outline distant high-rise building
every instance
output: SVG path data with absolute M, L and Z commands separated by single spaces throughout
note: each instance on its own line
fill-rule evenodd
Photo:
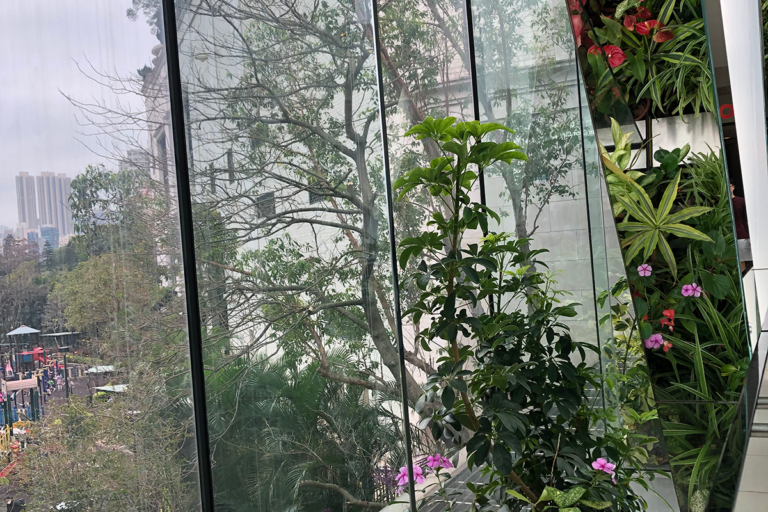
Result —
M 39 253 L 42 249 L 42 245 L 40 241 L 40 234 L 36 231 L 28 231 L 26 234 L 26 238 L 29 243 L 30 248 L 34 245 Z
M 59 231 L 57 227 L 53 226 L 42 226 L 40 229 L 41 237 L 43 240 L 43 244 L 47 241 L 51 246 L 53 250 L 59 249 L 60 240 Z
M 59 235 L 64 236 L 73 234 L 73 226 L 72 215 L 69 206 L 69 199 L 71 192 L 71 179 L 64 174 L 57 174 L 50 172 L 43 172 L 37 178 L 37 192 L 41 226 L 52 226 L 58 229 Z
M 35 185 L 35 179 L 26 172 L 20 172 L 16 179 L 17 205 L 19 224 L 22 229 L 37 229 L 38 225 Z
M 126 158 L 119 160 L 119 171 L 136 170 L 142 170 L 148 172 L 150 171 L 150 156 L 146 151 L 142 150 L 129 149 L 126 153 Z

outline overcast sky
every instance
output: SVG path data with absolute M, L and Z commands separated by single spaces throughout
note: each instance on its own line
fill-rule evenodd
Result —
M 82 137 L 80 131 L 95 131 L 78 125 L 79 111 L 60 92 L 82 101 L 104 100 L 113 105 L 118 99 L 114 93 L 85 76 L 78 66 L 95 69 L 109 74 L 125 76 L 152 62 L 151 50 L 158 42 L 143 18 L 131 22 L 126 16 L 126 9 L 131 6 L 131 0 L 2 0 L 4 14 L 0 18 L 0 225 L 15 227 L 18 221 L 14 178 L 20 171 L 36 175 L 42 172 L 64 173 L 72 177 L 83 171 L 86 165 L 103 162 L 115 167 L 104 158 L 100 144 L 113 145 L 106 138 Z M 142 101 L 136 95 L 123 96 L 119 98 L 121 104 L 140 112 Z

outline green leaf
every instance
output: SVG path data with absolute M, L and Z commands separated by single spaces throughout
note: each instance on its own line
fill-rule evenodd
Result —
M 622 17 L 627 10 L 640 6 L 639 0 L 623 0 L 616 8 L 616 10 L 614 14 L 614 18 L 618 20 Z
M 631 245 L 628 251 L 626 251 L 624 255 L 625 262 L 628 266 L 637 254 L 644 248 L 647 241 L 651 236 L 654 230 L 650 230 L 640 234 L 634 241 Z
M 612 503 L 607 501 L 600 501 L 582 500 L 578 503 L 597 510 L 603 510 L 608 508 L 612 506 Z
M 622 29 L 623 25 L 615 20 L 608 18 L 604 16 L 601 16 L 601 19 L 608 30 L 606 35 L 611 42 L 615 45 L 620 45 Z
M 650 231 L 650 235 L 646 239 L 644 244 L 645 250 L 643 256 L 643 260 L 649 260 L 657 246 L 660 237 L 660 233 L 657 228 Z
M 642 319 L 646 315 L 647 315 L 649 310 L 646 301 L 643 299 L 638 297 L 634 299 L 635 312 L 638 319 Z
M 704 290 L 710 292 L 716 299 L 724 299 L 731 290 L 731 281 L 726 275 L 714 275 L 709 272 L 702 272 L 700 275 Z
M 679 159 L 678 155 L 673 152 L 670 152 L 665 156 L 660 165 L 660 166 L 664 171 L 671 172 L 677 169 L 679 163 Z
M 499 130 L 503 130 L 513 134 L 515 134 L 514 130 L 503 125 L 498 123 L 484 123 L 480 125 L 479 133 L 481 137 L 493 131 Z
M 564 507 L 570 507 L 578 502 L 585 493 L 587 489 L 580 487 L 573 487 L 566 492 L 562 492 L 558 495 L 555 495 L 554 498 L 555 503 L 562 509 Z
M 687 238 L 701 241 L 715 243 L 710 237 L 699 231 L 689 226 L 682 224 L 665 224 L 660 227 L 661 230 L 675 235 L 682 238 Z
M 475 284 L 480 284 L 480 278 L 478 272 L 473 268 L 469 267 L 465 267 L 464 266 L 463 271 L 468 280 Z
M 640 222 L 633 222 L 622 222 L 617 225 L 617 230 L 622 231 L 632 232 L 645 231 L 652 229 L 648 224 Z
M 641 321 L 642 316 L 637 320 L 640 321 L 640 333 L 642 339 L 648 339 L 653 333 L 653 328 L 651 324 L 646 322 Z
M 530 504 L 532 504 L 532 502 L 527 498 L 520 493 L 514 490 L 509 489 L 505 492 L 510 495 L 518 499 L 526 502 Z
M 512 432 L 516 432 L 519 428 L 521 424 L 520 420 L 517 419 L 514 414 L 510 413 L 500 413 L 502 412 L 496 414 L 505 427 Z
M 680 211 L 670 215 L 665 219 L 665 222 L 670 224 L 679 223 L 685 220 L 695 217 L 699 216 L 710 211 L 713 208 L 707 207 L 693 206 L 695 207 L 687 207 Z
M 616 198 L 620 204 L 622 204 L 631 216 L 643 223 L 653 226 L 655 223 L 655 212 L 652 208 L 650 211 L 644 209 L 634 201 L 633 201 L 627 197 L 618 195 Z
M 667 0 L 663 5 L 658 14 L 657 20 L 665 24 L 663 25 L 668 25 L 675 7 L 676 0 Z
M 453 410 L 453 405 L 455 401 L 455 391 L 451 387 L 447 387 L 443 389 L 441 397 L 441 401 L 444 407 L 449 410 Z
M 455 316 L 456 291 L 455 290 L 446 296 L 444 306 L 442 312 L 442 317 L 449 319 L 453 319 Z
M 636 55 L 633 55 L 630 61 L 630 69 L 634 78 L 640 82 L 644 82 L 646 74 L 646 68 L 644 58 L 644 54 L 642 48 L 638 49 L 638 50 Z
M 661 253 L 668 265 L 673 276 L 676 277 L 677 275 L 677 264 L 673 253 L 671 248 L 668 243 L 665 237 L 661 236 L 658 243 L 659 249 Z
M 691 55 L 679 52 L 672 52 L 668 53 L 665 53 L 661 55 L 663 59 L 669 62 L 679 65 L 689 65 L 702 66 L 704 65 L 702 61 Z
M 494 445 L 493 462 L 496 470 L 503 475 L 507 475 L 511 472 L 513 467 L 511 455 L 508 449 L 504 446 L 498 443 Z
M 616 119 L 611 118 L 611 132 L 616 152 L 624 149 L 624 146 L 622 145 L 623 133 L 622 129 L 620 125 Z
M 663 424 L 663 432 L 664 436 L 677 436 L 700 435 L 706 433 L 706 429 L 685 424 L 673 422 L 665 422 Z
M 677 193 L 681 174 L 679 171 L 675 177 L 668 185 L 663 195 L 657 211 L 656 219 L 658 223 L 662 223 L 662 219 L 666 217 L 671 210 L 677 195 Z

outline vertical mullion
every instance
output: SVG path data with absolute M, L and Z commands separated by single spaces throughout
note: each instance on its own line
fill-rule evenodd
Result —
M 476 56 L 474 30 L 474 19 L 472 11 L 472 0 L 465 0 L 465 18 L 467 29 L 467 48 L 472 96 L 474 120 L 480 122 L 480 112 L 478 82 L 478 77 L 476 63 Z M 484 170 L 480 169 L 478 172 L 478 182 L 480 190 L 480 201 L 483 206 L 487 206 L 487 200 Z M 491 294 L 488 298 L 489 312 L 493 314 L 494 308 L 494 299 Z M 487 230 L 483 230 L 483 236 L 488 236 Z
M 390 254 L 392 277 L 394 308 L 400 372 L 400 379 L 405 448 L 407 468 L 409 479 L 409 494 L 411 511 L 416 512 L 415 484 L 413 470 L 413 460 L 408 401 L 404 347 L 400 298 L 399 280 L 393 206 L 392 202 L 394 197 L 390 171 L 385 95 L 381 61 L 379 34 L 378 0 L 371 0 L 373 26 L 371 26 L 375 57 L 383 158 L 383 166 L 389 235 Z
M 596 264 L 593 243 L 593 230 L 591 214 L 591 208 L 589 190 L 589 179 L 586 157 L 586 145 L 584 139 L 584 127 L 585 121 L 583 113 L 582 95 L 581 93 L 584 86 L 579 60 L 578 47 L 575 47 L 574 54 L 576 67 L 577 87 L 578 106 L 580 125 L 580 135 L 582 159 L 582 164 L 584 175 L 584 186 L 587 215 L 587 228 L 592 276 L 592 285 L 594 308 L 594 312 L 596 324 L 596 336 L 598 352 L 599 353 L 598 360 L 601 378 L 605 375 L 605 370 L 603 362 L 603 345 L 601 337 L 600 317 L 597 286 L 596 282 L 597 276 Z M 606 407 L 605 386 L 601 386 L 602 404 L 604 411 Z M 605 227 L 601 225 L 602 234 L 603 240 L 605 237 Z M 602 202 L 602 198 L 600 197 L 593 199 Z M 606 273 L 608 263 L 606 258 Z M 606 283 L 609 287 L 611 283 Z
M 186 295 L 185 299 L 187 312 L 193 399 L 198 468 L 202 512 L 214 512 L 213 491 L 205 391 L 205 379 L 202 348 L 202 337 L 196 265 L 191 195 L 185 126 L 185 109 L 183 101 L 174 0 L 162 0 L 167 65 L 177 187 L 183 269 Z
M 478 81 L 476 65 L 476 59 L 472 5 L 471 0 L 465 0 L 465 16 L 467 28 L 467 49 L 471 82 L 474 121 L 480 121 L 480 109 L 479 102 Z M 484 172 L 480 171 L 479 175 L 480 197 L 482 205 L 486 205 L 486 192 L 484 176 Z

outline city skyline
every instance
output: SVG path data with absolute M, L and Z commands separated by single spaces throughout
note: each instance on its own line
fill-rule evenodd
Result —
M 44 172 L 39 176 L 35 176 L 36 180 L 38 203 L 38 219 L 40 228 L 45 227 L 56 227 L 60 236 L 67 236 L 73 233 L 72 215 L 68 205 L 72 179 L 61 173 Z
M 125 12 L 132 5 L 130 0 L 101 3 L 96 10 L 90 0 L 30 0 L 26 2 L 9 4 L 9 11 L 0 21 L 0 61 L 4 69 L 13 70 L 13 79 L 0 81 L 4 122 L 0 128 L 0 150 L 3 155 L 4 172 L 0 174 L 0 225 L 16 228 L 18 221 L 15 178 L 21 171 L 36 176 L 46 171 L 74 178 L 90 165 L 104 164 L 110 168 L 117 168 L 115 154 L 123 154 L 127 148 L 116 146 L 113 138 L 97 133 L 70 99 L 88 102 L 102 102 L 111 107 L 118 104 L 118 97 L 104 81 L 94 80 L 95 70 L 105 70 L 120 76 L 130 76 L 152 61 L 151 49 L 159 43 L 143 20 L 130 21 Z M 145 107 L 140 96 L 120 95 L 120 106 L 139 112 Z M 25 41 L 24 51 L 20 51 L 18 41 Z M 72 31 L 71 26 L 79 26 L 82 30 Z

